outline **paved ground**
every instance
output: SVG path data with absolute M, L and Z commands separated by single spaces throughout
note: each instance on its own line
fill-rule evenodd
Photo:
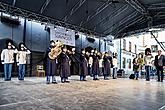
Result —
M 147 82 L 144 80 L 139 80 L 119 79 L 115 80 L 111 79 L 106 81 L 102 79 L 98 81 L 89 80 L 89 77 L 87 82 L 82 82 L 78 81 L 78 76 L 73 76 L 70 83 L 66 83 L 64 84 L 60 83 L 56 85 L 52 84 L 48 85 L 45 84 L 45 78 L 26 78 L 25 81 L 18 81 L 17 78 L 13 78 L 11 82 L 4 82 L 2 78 L 0 80 L 0 110 L 57 110 L 165 110 L 165 83 L 157 82 L 154 80 Z M 58 79 L 59 81 L 59 76 Z

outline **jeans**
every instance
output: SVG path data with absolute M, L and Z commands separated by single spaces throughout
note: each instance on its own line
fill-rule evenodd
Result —
M 92 72 L 92 68 L 90 64 L 88 66 L 88 72 L 91 77 L 93 76 Z
M 12 65 L 11 63 L 7 63 L 5 64 L 4 65 L 4 80 L 11 80 L 11 77 Z
M 24 80 L 25 70 L 25 64 L 19 64 L 18 73 L 18 79 L 20 80 Z
M 103 67 L 99 67 L 99 76 L 102 76 L 103 74 Z
M 56 82 L 56 77 L 55 79 L 56 71 L 56 65 L 57 67 L 56 63 L 56 59 L 54 60 L 47 60 L 46 71 L 46 79 L 47 83 L 50 83 L 50 78 L 52 74 L 52 82 Z
M 113 69 L 113 76 L 112 74 L 113 78 L 113 79 L 117 78 L 117 68 L 115 66 Z
M 146 72 L 146 80 L 149 81 L 150 80 L 150 76 L 151 66 L 145 66 Z
M 137 70 L 136 72 L 134 72 L 135 77 L 137 80 L 139 76 L 139 72 Z
M 86 76 L 82 75 L 80 75 L 80 81 L 86 80 Z

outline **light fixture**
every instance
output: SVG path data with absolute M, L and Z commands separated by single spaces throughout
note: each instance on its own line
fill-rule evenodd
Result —
M 57 30 L 57 28 L 58 27 L 54 26 L 54 29 Z
M 67 32 L 70 30 L 66 29 L 66 33 Z

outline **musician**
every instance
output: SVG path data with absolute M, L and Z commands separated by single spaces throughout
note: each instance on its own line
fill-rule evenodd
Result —
M 91 77 L 93 76 L 92 69 L 93 60 L 94 50 L 91 50 L 90 54 L 89 52 L 88 65 L 88 72 Z
M 69 57 L 71 61 L 71 64 L 70 69 L 72 74 L 75 75 L 76 75 L 76 64 L 77 64 L 76 59 L 75 48 L 72 48 L 70 52 L 69 53 Z M 77 66 L 77 67 L 78 67 L 79 66 Z
M 106 51 L 103 59 L 104 65 L 104 75 L 103 73 L 104 77 L 104 80 L 109 80 L 108 77 L 110 74 L 110 70 L 112 63 L 112 57 L 108 55 L 108 53 Z
M 99 58 L 97 52 L 98 54 L 97 49 L 94 49 L 93 59 L 92 68 L 93 76 L 93 80 L 99 80 L 98 76 L 99 74 Z
M 151 64 L 152 60 L 153 56 L 152 57 L 151 50 L 152 49 L 148 48 L 145 50 L 145 55 L 144 60 L 146 72 L 146 81 L 150 81 L 150 75 L 152 63 Z
M 17 65 L 19 66 L 18 71 L 18 79 L 20 80 L 24 80 L 25 71 L 25 67 L 26 63 L 27 55 L 31 53 L 25 46 L 24 43 L 20 43 L 19 45 L 19 49 L 16 57 Z
M 10 81 L 11 80 L 12 66 L 14 62 L 14 53 L 17 53 L 17 50 L 13 44 L 13 42 L 9 40 L 10 41 L 6 41 L 6 48 L 2 50 L 1 57 L 1 61 L 3 65 L 4 63 L 4 80 L 6 81 Z
M 50 53 L 54 51 L 53 50 L 55 47 L 56 46 L 54 41 L 52 39 L 50 42 L 50 46 L 48 48 L 46 52 L 46 57 L 45 55 L 46 59 L 46 83 L 49 84 L 50 82 L 50 78 L 52 74 L 52 82 L 53 84 L 57 84 L 55 76 L 56 74 L 57 62 L 57 58 L 51 58 L 50 54 L 52 54 Z
M 88 72 L 88 69 L 87 64 L 88 66 L 87 60 L 85 54 L 85 49 L 81 49 L 80 61 L 81 61 L 80 65 L 81 69 L 80 77 L 80 81 L 86 81 L 86 76 Z
M 103 61 L 103 57 L 104 57 L 103 53 L 99 53 L 100 58 L 99 61 L 99 76 L 102 76 L 103 74 L 103 67 L 104 69 Z
M 70 77 L 70 59 L 68 55 L 67 54 L 67 49 L 65 45 L 62 49 L 62 52 L 59 57 L 60 72 L 61 82 L 64 83 L 69 83 L 68 77 Z
M 161 82 L 159 81 L 163 82 L 164 76 L 163 72 L 163 68 L 165 68 L 165 57 L 163 54 L 162 56 L 162 51 L 160 50 L 158 50 L 158 55 L 155 56 L 155 60 L 154 65 L 156 66 L 158 78 L 158 82 Z M 161 78 L 160 76 L 161 73 Z

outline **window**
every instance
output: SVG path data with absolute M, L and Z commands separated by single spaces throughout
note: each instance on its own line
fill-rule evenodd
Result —
M 135 44 L 135 54 L 137 54 L 137 46 Z
M 132 65 L 131 60 L 131 59 L 128 59 L 128 68 L 131 69 L 131 63 Z
M 151 45 L 151 51 L 153 52 L 157 52 L 158 50 L 158 45 Z
M 131 52 L 131 42 L 129 42 L 129 52 Z
M 122 61 L 123 65 L 122 64 L 123 68 L 126 68 L 126 58 L 123 57 L 123 63 Z
M 126 41 L 127 40 L 123 39 L 123 50 L 126 50 Z
M 154 32 L 152 36 L 151 34 L 151 38 L 154 38 L 153 35 L 157 38 L 158 38 L 158 32 Z

